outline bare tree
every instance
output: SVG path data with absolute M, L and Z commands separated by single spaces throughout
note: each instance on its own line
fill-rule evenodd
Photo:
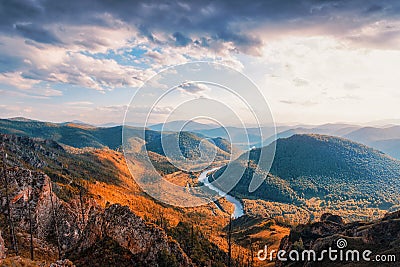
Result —
M 5 146 L 3 142 L 2 147 L 2 157 L 3 181 L 5 189 L 6 201 L 7 217 L 8 225 L 9 223 L 10 233 L 11 243 L 14 251 L 17 256 L 18 254 L 18 245 L 15 233 L 15 230 L 12 215 L 12 209 L 10 205 L 9 188 L 9 184 L 7 172 L 7 168 L 6 164 L 7 154 L 5 151 Z

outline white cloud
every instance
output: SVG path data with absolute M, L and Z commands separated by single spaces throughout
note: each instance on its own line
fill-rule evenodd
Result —
M 24 89 L 28 89 L 32 87 L 34 85 L 39 83 L 40 81 L 37 80 L 27 79 L 21 76 L 22 72 L 7 72 L 5 73 L 0 73 L 0 83 L 8 84 L 17 88 Z
M 179 90 L 183 92 L 195 95 L 199 95 L 197 94 L 202 93 L 205 91 L 210 91 L 210 88 L 206 85 L 201 83 L 188 81 L 178 86 Z
M 75 101 L 73 102 L 66 102 L 67 105 L 72 106 L 89 106 L 95 104 L 89 101 Z

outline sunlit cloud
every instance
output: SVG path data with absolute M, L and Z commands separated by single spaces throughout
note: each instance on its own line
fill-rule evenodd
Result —
M 57 110 L 51 101 L 61 97 L 69 97 L 64 102 L 66 110 L 57 112 L 59 119 L 74 115 L 90 120 L 111 119 L 111 114 L 123 113 L 127 103 L 116 103 L 110 99 L 110 105 L 80 99 L 90 90 L 107 95 L 120 88 L 128 90 L 138 89 L 151 77 L 159 71 L 172 65 L 199 60 L 220 62 L 243 72 L 254 80 L 268 99 L 277 120 L 283 121 L 364 120 L 391 117 L 396 113 L 399 96 L 397 86 L 400 82 L 396 72 L 400 67 L 400 2 L 392 0 L 314 1 L 309 0 L 291 1 L 254 1 L 244 4 L 234 1 L 203 2 L 161 2 L 121 1 L 113 2 L 102 0 L 63 1 L 55 5 L 48 1 L 12 1 L 0 2 L 0 94 L 4 96 L 1 105 L 10 105 L 13 97 L 23 102 L 29 102 L 35 100 L 44 102 L 29 104 L 31 113 L 39 118 L 44 103 L 50 109 Z M 209 90 L 202 85 L 188 83 L 179 88 L 184 94 L 201 95 Z M 169 110 L 160 110 L 160 115 Z M 79 108 L 86 110 L 78 114 Z

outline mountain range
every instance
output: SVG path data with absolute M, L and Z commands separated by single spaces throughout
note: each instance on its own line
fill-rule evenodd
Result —
M 317 218 L 326 218 L 326 213 L 340 214 L 345 222 L 351 222 L 350 226 L 336 227 L 338 234 L 349 234 L 346 229 L 362 232 L 364 228 L 354 226 L 357 220 L 372 221 L 384 227 L 386 219 L 381 219 L 385 214 L 400 209 L 400 161 L 374 148 L 337 135 L 341 135 L 366 142 L 382 142 L 396 138 L 397 128 L 393 126 L 382 128 L 362 127 L 344 124 L 329 124 L 316 127 L 303 126 L 298 128 L 280 126 L 280 138 L 267 145 L 241 152 L 224 137 L 222 128 L 211 128 L 195 125 L 192 131 L 160 131 L 135 127 L 97 127 L 80 122 L 52 123 L 17 118 L 9 120 L 0 120 L 0 141 L 7 155 L 4 162 L 9 189 L 6 198 L 4 179 L 1 184 L 1 212 L 7 214 L 8 198 L 20 251 L 17 257 L 13 247 L 10 220 L 2 216 L 0 222 L 0 257 L 7 251 L 6 264 L 38 264 L 42 261 L 53 262 L 62 257 L 64 261 L 58 261 L 59 266 L 71 266 L 70 260 L 78 266 L 102 266 L 106 265 L 131 266 L 133 262 L 143 266 L 206 266 L 211 263 L 216 266 L 241 265 L 255 266 L 254 249 L 268 243 L 274 248 L 292 246 L 298 235 L 304 235 L 304 245 L 315 236 L 306 236 L 311 231 L 318 231 Z M 223 198 L 204 206 L 187 209 L 170 206 L 153 199 L 141 190 L 132 177 L 145 177 L 150 173 L 142 155 L 146 152 L 158 172 L 168 181 L 190 187 L 200 185 L 197 179 L 199 172 L 179 170 L 169 161 L 195 159 L 203 154 L 216 156 L 214 166 L 223 166 L 231 154 L 239 155 L 229 165 L 245 170 L 239 182 L 230 193 L 241 200 L 245 215 L 230 222 L 233 206 Z M 257 168 L 261 152 L 270 150 L 276 146 L 275 156 L 270 170 Z M 133 169 L 128 169 L 121 149 L 123 130 L 127 149 L 132 156 Z M 253 193 L 248 192 L 250 181 L 255 174 L 265 178 L 261 186 Z M 35 262 L 24 261 L 29 257 L 29 235 L 33 237 Z M 170 155 L 161 144 L 162 140 L 179 145 Z M 231 132 L 236 133 L 236 140 L 243 140 L 243 129 L 231 127 Z M 208 178 L 215 181 L 227 167 L 222 167 Z M 257 128 L 250 128 L 255 141 L 261 141 Z M 393 242 L 400 240 L 393 229 Z M 375 238 L 375 227 L 368 227 Z M 305 227 L 293 228 L 300 223 Z M 28 227 L 33 220 L 32 230 Z M 318 131 L 326 134 L 313 134 Z
M 267 145 L 280 138 L 286 138 L 296 134 L 322 134 L 341 137 L 375 148 L 395 158 L 400 159 L 400 126 L 396 125 L 389 125 L 372 127 L 341 123 L 332 123 L 320 125 L 299 125 L 295 126 L 279 125 L 275 127 L 249 128 L 233 127 L 231 126 L 223 127 L 213 124 L 208 124 L 197 122 L 174 121 L 163 124 L 157 124 L 151 125 L 146 129 L 150 133 L 151 131 L 160 132 L 162 128 L 164 132 L 173 132 L 184 131 L 198 134 L 202 137 L 216 138 L 220 137 L 232 143 L 234 147 L 245 150 L 255 147 L 262 147 Z M 122 126 L 116 123 L 108 124 L 98 127 L 80 121 L 76 121 L 60 123 L 51 123 L 32 120 L 21 117 L 9 119 L 0 119 L 0 131 L 4 133 L 23 134 L 33 137 L 47 138 L 55 140 L 65 144 L 77 147 L 109 147 L 113 149 L 117 148 L 121 143 L 118 135 L 112 134 L 122 132 Z M 143 139 L 141 132 L 143 131 L 143 127 L 134 127 L 129 124 L 124 127 L 131 132 L 129 135 L 141 137 Z M 73 140 L 75 135 L 81 137 Z M 276 137 L 274 134 L 276 130 Z

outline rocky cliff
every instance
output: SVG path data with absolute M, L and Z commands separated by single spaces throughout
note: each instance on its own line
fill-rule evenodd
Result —
M 94 260 L 99 260 L 103 266 L 109 260 L 114 261 L 116 257 L 120 264 L 128 266 L 134 264 L 146 266 L 156 266 L 159 261 L 169 256 L 171 261 L 175 262 L 180 266 L 192 266 L 191 261 L 182 250 L 177 242 L 169 238 L 162 229 L 154 225 L 145 223 L 143 219 L 137 216 L 126 207 L 115 204 L 103 210 L 91 199 L 86 200 L 82 210 L 78 199 L 73 199 L 68 203 L 59 199 L 53 192 L 51 188 L 52 184 L 48 176 L 38 171 L 32 171 L 18 167 L 14 167 L 7 170 L 7 175 L 9 191 L 9 200 L 14 227 L 19 236 L 30 233 L 30 222 L 32 222 L 33 235 L 35 239 L 35 243 L 42 242 L 42 247 L 55 258 L 59 248 L 62 257 L 71 257 L 76 261 L 78 266 L 85 266 Z M 90 258 L 93 254 L 88 252 L 95 247 L 105 245 L 104 241 L 111 242 L 123 252 L 124 257 L 117 253 L 114 259 L 109 259 L 107 254 L 97 255 L 97 259 Z M 7 200 L 5 194 L 2 194 L 1 213 L 7 214 Z M 0 245 L 0 251 L 4 256 L 4 251 Z M 31 212 L 29 216 L 28 208 Z
M 55 181 L 45 174 L 42 169 L 50 168 L 54 170 L 56 166 L 60 166 L 61 170 L 68 168 L 64 164 L 64 158 L 73 156 L 66 155 L 64 149 L 53 141 L 34 140 L 30 138 L 5 135 L 0 135 L 0 142 L 5 144 L 5 150 L 8 156 L 3 164 L 2 156 L 0 162 L 0 212 L 4 215 L 0 219 L 0 231 L 3 230 L 0 240 L 0 258 L 7 256 L 11 263 L 29 257 L 30 243 L 30 235 L 32 231 L 35 260 L 50 262 L 54 262 L 58 259 L 70 257 L 75 265 L 80 266 L 154 266 L 164 263 L 174 266 L 192 266 L 192 263 L 176 241 L 167 236 L 164 230 L 155 225 L 147 223 L 128 208 L 120 205 L 111 205 L 107 208 L 103 208 L 97 204 L 94 197 L 90 194 L 80 197 L 79 190 L 84 188 L 76 184 L 72 178 L 69 185 L 64 178 L 62 186 L 74 193 L 63 198 L 59 196 L 60 184 L 56 181 L 61 177 L 68 177 L 68 175 L 54 176 Z M 9 215 L 10 215 L 15 232 L 20 257 L 14 257 L 15 253 L 11 240 Z M 80 164 L 78 160 L 71 163 Z M 63 266 L 60 260 L 58 266 Z
M 104 257 L 100 262 L 92 252 L 104 251 L 109 250 L 112 246 L 117 247 L 124 252 L 125 260 L 123 260 L 118 256 L 113 258 L 113 251 L 108 251 L 106 256 L 114 263 L 118 263 L 119 266 L 129 266 L 133 265 L 146 266 L 156 266 L 159 264 L 175 264 L 178 266 L 193 266 L 190 260 L 185 254 L 177 242 L 167 236 L 164 230 L 152 224 L 148 224 L 141 218 L 130 211 L 128 207 L 115 204 L 105 209 L 105 211 L 93 211 L 91 215 L 88 223 L 79 241 L 75 247 L 70 250 L 69 257 L 76 260 L 79 265 L 98 265 L 100 266 L 104 264 Z
M 389 213 L 379 220 L 370 222 L 354 222 L 345 224 L 339 215 L 323 214 L 320 221 L 308 224 L 298 226 L 291 230 L 290 235 L 283 238 L 280 245 L 280 249 L 286 251 L 287 258 L 291 250 L 296 250 L 300 252 L 307 250 L 314 250 L 320 256 L 322 251 L 331 248 L 335 250 L 358 250 L 361 256 L 363 251 L 368 250 L 372 251 L 369 262 L 363 260 L 360 255 L 360 261 L 339 261 L 330 261 L 326 256 L 324 261 L 320 262 L 310 261 L 301 261 L 297 262 L 289 261 L 277 261 L 275 266 L 377 266 L 399 266 L 400 256 L 400 211 L 393 213 Z M 376 255 L 385 255 L 386 262 L 378 261 Z

